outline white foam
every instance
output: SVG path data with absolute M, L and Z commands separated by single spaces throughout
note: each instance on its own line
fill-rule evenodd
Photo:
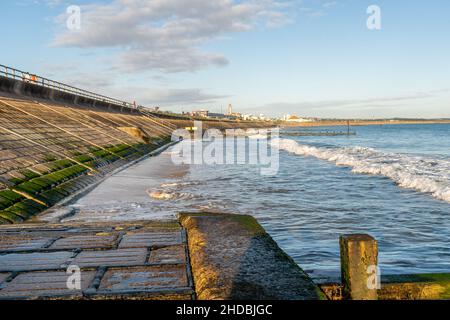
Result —
M 351 167 L 353 172 L 363 174 L 380 175 L 389 178 L 395 182 L 401 187 L 415 190 L 426 193 L 430 193 L 433 197 L 450 203 L 450 161 L 442 159 L 436 159 L 404 154 L 382 152 L 371 148 L 361 147 L 322 148 L 300 144 L 294 140 L 288 139 L 279 139 L 272 142 L 273 146 L 277 146 L 281 149 L 298 155 L 311 156 L 324 160 L 332 162 L 339 166 L 344 166 Z
M 174 200 L 172 201 L 179 200 L 184 200 L 191 199 L 195 197 L 193 194 L 184 192 L 168 192 L 160 190 L 156 190 L 152 191 L 153 190 L 148 190 L 147 193 L 150 197 L 151 198 L 155 200 L 163 201 Z

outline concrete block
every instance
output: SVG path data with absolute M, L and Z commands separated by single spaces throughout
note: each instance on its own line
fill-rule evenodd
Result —
M 186 263 L 186 248 L 182 245 L 177 246 L 173 246 L 156 249 L 151 251 L 149 261 L 150 264 L 181 264 Z
M 17 253 L 2 255 L 0 255 L 0 271 L 32 271 L 58 269 L 63 265 L 70 259 L 73 254 L 72 252 L 63 251 L 61 252 L 54 252 L 46 253 L 42 252 L 34 253 Z
M 117 234 L 113 235 L 97 235 L 94 234 L 90 235 L 79 235 L 62 238 L 53 243 L 50 248 L 53 249 L 95 249 L 93 248 L 103 249 L 112 248 L 116 244 Z
M 82 297 L 82 291 L 87 289 L 94 278 L 96 273 L 95 271 L 82 271 L 80 275 L 81 277 L 81 286 L 80 290 L 72 289 L 68 289 L 67 282 L 70 276 L 63 271 L 51 271 L 49 272 L 31 272 L 20 274 L 4 287 L 0 292 L 0 298 L 30 298 L 49 297 L 78 296 Z
M 375 239 L 369 235 L 363 234 L 354 234 L 352 235 L 344 235 L 340 237 L 341 267 L 341 276 L 343 287 L 343 295 L 344 299 L 361 300 L 377 300 L 377 288 L 369 277 L 373 277 L 373 272 L 378 264 L 378 254 L 377 243 Z
M 142 292 L 148 292 L 175 289 L 186 288 L 188 285 L 186 266 L 152 266 L 148 267 L 144 267 L 120 269 L 111 269 L 107 271 L 103 278 L 99 287 L 99 293 L 114 293 L 139 291 Z
M 180 223 L 187 229 L 190 260 L 193 274 L 197 297 L 201 300 L 296 300 L 311 300 L 324 299 L 325 297 L 309 276 L 278 246 L 253 217 L 245 215 L 206 213 L 184 213 L 179 216 Z
M 134 248 L 143 247 L 168 246 L 182 244 L 182 239 L 181 232 L 177 231 L 178 232 L 156 232 L 134 233 L 129 233 L 124 236 L 118 248 Z
M 102 266 L 106 267 L 113 266 L 137 266 L 144 265 L 149 251 L 145 248 L 135 248 L 133 249 L 124 249 L 101 251 L 84 251 L 79 254 L 71 263 L 71 265 L 76 265 L 80 267 L 95 267 Z
M 26 251 L 38 249 L 42 248 L 48 243 L 54 239 L 50 237 L 35 237 L 15 235 L 0 235 L 0 251 Z

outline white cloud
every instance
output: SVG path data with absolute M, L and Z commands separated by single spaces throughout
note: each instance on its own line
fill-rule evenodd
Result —
M 276 113 L 300 114 L 303 116 L 308 116 L 327 117 L 332 114 L 338 117 L 342 117 L 363 116 L 369 114 L 385 114 L 390 113 L 398 115 L 408 115 L 415 116 L 416 109 L 410 107 L 414 105 L 426 105 L 430 107 L 426 101 L 433 99 L 450 92 L 449 89 L 440 89 L 395 96 L 377 97 L 365 99 L 350 99 L 314 101 L 285 102 L 271 103 L 258 108 L 269 114 L 273 114 L 272 110 L 276 110 Z M 434 108 L 439 109 L 439 106 Z
M 153 70 L 164 72 L 193 72 L 208 66 L 223 66 L 229 63 L 228 59 L 220 53 L 203 52 L 202 46 L 224 35 L 252 30 L 258 26 L 271 27 L 279 26 L 291 21 L 288 13 L 291 2 L 272 0 L 246 0 L 240 1 L 222 0 L 115 0 L 106 4 L 87 5 L 82 7 L 81 30 L 75 32 L 67 30 L 56 35 L 53 45 L 67 47 L 94 48 L 117 48 L 121 51 L 116 61 L 116 67 L 122 70 L 132 72 Z M 59 21 L 63 26 L 67 16 L 59 16 Z
M 134 96 L 129 96 L 129 101 L 136 100 L 140 103 L 149 106 L 159 106 L 166 107 L 194 105 L 214 104 L 221 99 L 228 98 L 228 95 L 220 95 L 207 93 L 200 89 L 195 88 L 189 89 L 178 89 L 170 88 L 150 89 L 133 87 L 135 88 L 117 89 L 113 90 L 117 95 L 126 97 L 131 92 L 138 94 Z

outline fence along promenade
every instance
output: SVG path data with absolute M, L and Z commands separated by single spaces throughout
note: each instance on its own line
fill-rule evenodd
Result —
M 0 75 L 10 79 L 17 80 L 66 93 L 68 93 L 85 98 L 104 103 L 116 105 L 129 110 L 130 111 L 138 110 L 141 114 L 150 119 L 157 124 L 165 128 L 167 133 L 169 133 L 174 130 L 176 126 L 155 116 L 151 113 L 149 108 L 137 104 L 106 96 L 82 89 L 34 74 L 17 69 L 1 64 L 0 65 Z

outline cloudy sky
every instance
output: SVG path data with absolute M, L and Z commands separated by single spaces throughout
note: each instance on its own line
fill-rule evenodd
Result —
M 270 115 L 297 114 L 302 116 L 379 118 L 384 117 L 450 117 L 450 2 L 446 0 L 421 1 L 417 0 L 214 0 L 99 0 L 95 1 L 57 0 L 18 0 L 0 2 L 1 25 L 3 32 L 0 63 L 121 99 L 174 111 L 185 111 L 202 108 L 217 112 L 224 111 L 231 102 L 237 111 Z M 367 8 L 374 4 L 381 8 L 381 30 L 368 30 L 367 25 Z M 76 28 L 76 16 L 68 8 L 73 5 L 80 7 L 80 28 Z

